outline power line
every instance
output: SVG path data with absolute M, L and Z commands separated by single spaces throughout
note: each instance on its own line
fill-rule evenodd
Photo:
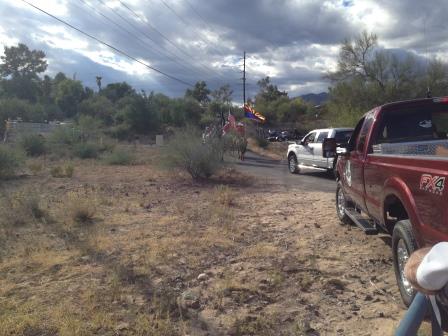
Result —
M 214 30 L 210 28 L 209 24 L 206 21 L 202 15 L 196 9 L 191 3 L 189 0 L 185 0 L 185 1 L 187 4 L 192 10 L 196 15 L 202 22 L 205 27 L 209 29 L 209 31 L 210 31 L 214 33 Z M 220 54 L 224 56 L 217 48 L 215 48 Z M 207 38 L 208 41 L 214 44 L 216 44 L 212 41 L 211 41 Z
M 160 0 L 173 14 L 183 22 L 186 26 L 190 26 L 192 29 L 197 35 L 200 40 L 207 45 L 208 44 L 210 44 L 210 41 L 205 41 L 197 31 L 197 30 L 192 27 L 191 27 L 190 23 L 186 21 L 182 16 L 177 13 L 177 11 L 172 8 L 165 0 Z M 224 56 L 217 48 L 213 47 L 213 49 L 223 56 Z
M 145 41 L 137 36 L 136 36 L 131 32 L 121 25 L 99 11 L 94 7 L 84 0 L 79 0 L 81 1 L 95 12 L 109 22 L 110 22 L 131 36 L 139 40 L 143 46 L 148 46 L 149 50 L 157 52 L 159 55 L 167 58 L 173 62 L 184 68 L 184 69 L 191 70 L 191 69 L 184 65 L 180 63 L 175 59 L 163 53 L 163 49 L 161 52 L 157 49 L 151 50 Z
M 160 36 L 173 46 L 184 54 L 190 57 L 193 57 L 180 48 L 168 38 L 154 26 L 152 25 L 148 22 L 146 22 L 148 26 L 158 33 Z M 119 0 L 120 4 L 133 14 L 135 16 L 143 20 L 143 18 L 137 13 L 133 10 L 127 5 L 121 1 Z
M 130 55 L 124 51 L 113 46 L 82 30 L 59 18 L 36 6 L 32 4 L 25 0 L 21 0 L 30 6 L 43 13 L 71 28 L 88 37 L 106 46 L 120 54 L 125 56 L 146 67 L 166 77 L 183 84 L 189 86 L 194 87 L 194 85 L 176 77 L 168 74 L 160 70 L 145 63 Z
M 201 19 L 205 26 L 207 26 L 207 24 L 204 18 L 200 14 L 193 6 L 190 1 L 186 0 L 185 1 L 195 14 Z
M 136 31 L 141 33 L 142 34 L 147 38 L 157 45 L 158 43 L 153 38 L 143 31 L 138 28 L 140 27 L 136 27 L 134 24 L 124 17 L 116 10 L 110 7 L 102 0 L 96 0 L 99 2 L 105 7 L 106 7 L 110 10 L 122 20 L 126 22 L 129 25 Z M 209 68 L 200 62 L 198 62 L 206 71 L 213 72 L 213 70 Z M 151 29 L 152 28 L 160 34 L 165 39 L 167 39 L 161 32 L 157 30 L 154 26 L 150 25 Z M 191 55 L 183 51 L 179 47 L 175 47 L 191 58 L 195 62 Z M 123 6 L 127 9 L 130 10 L 127 6 Z M 120 4 L 124 5 L 120 0 Z M 133 14 L 138 16 L 138 14 L 137 13 Z M 176 45 L 174 44 L 170 40 L 171 44 Z M 174 56 L 176 54 L 170 53 Z M 216 75 L 220 76 L 217 72 Z

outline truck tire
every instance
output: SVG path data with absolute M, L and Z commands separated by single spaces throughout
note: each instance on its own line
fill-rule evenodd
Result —
M 297 158 L 295 154 L 290 154 L 288 157 L 288 164 L 289 172 L 293 174 L 297 174 L 301 171 L 300 170 L 298 166 L 298 162 Z
M 404 275 L 404 268 L 407 261 L 410 256 L 418 247 L 413 232 L 411 223 L 409 219 L 403 220 L 397 222 L 393 230 L 392 241 L 392 246 L 394 269 L 397 282 L 403 302 L 407 307 L 410 305 L 415 295 L 415 291 Z
M 350 225 L 352 222 L 345 212 L 345 209 L 351 205 L 352 204 L 348 201 L 346 199 L 343 191 L 342 184 L 340 181 L 338 181 L 336 191 L 336 207 L 338 218 L 340 219 L 341 223 L 341 224 Z

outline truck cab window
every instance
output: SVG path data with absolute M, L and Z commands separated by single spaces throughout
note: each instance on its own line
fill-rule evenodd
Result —
M 337 131 L 334 137 L 338 145 L 346 145 L 349 141 L 351 137 L 353 131 L 349 130 L 351 131 Z
M 303 143 L 304 145 L 308 145 L 310 143 L 314 143 L 315 138 L 316 136 L 316 132 L 313 132 L 308 135 L 303 139 Z
M 448 138 L 448 112 L 445 105 L 438 105 L 429 107 L 416 107 L 387 112 L 382 119 L 376 138 L 375 144 L 390 143 L 397 143 L 439 140 Z
M 360 132 L 356 147 L 356 150 L 361 153 L 363 153 L 366 145 L 366 141 L 367 139 L 368 133 L 373 123 L 374 119 L 372 115 L 368 115 L 365 119 Z
M 323 143 L 323 140 L 327 138 L 329 133 L 328 131 L 326 132 L 320 132 L 317 139 L 317 143 Z
M 347 149 L 349 152 L 355 150 L 356 146 L 356 142 L 358 138 L 360 132 L 365 119 L 366 118 L 362 118 L 358 123 L 355 128 L 351 137 L 348 143 Z

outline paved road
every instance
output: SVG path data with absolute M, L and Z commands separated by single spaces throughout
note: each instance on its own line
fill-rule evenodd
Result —
M 274 160 L 260 156 L 251 152 L 246 152 L 245 162 L 238 162 L 237 165 L 238 169 L 260 178 L 260 181 L 267 180 L 271 183 L 279 184 L 292 189 L 312 191 L 319 191 L 333 193 L 335 192 L 336 184 L 334 180 L 327 172 L 308 168 L 301 168 L 301 174 L 289 174 L 287 163 Z

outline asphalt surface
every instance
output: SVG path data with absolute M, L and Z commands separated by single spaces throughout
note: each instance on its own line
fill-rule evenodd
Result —
M 245 156 L 245 161 L 239 161 L 237 164 L 238 169 L 249 174 L 259 178 L 260 183 L 267 182 L 284 186 L 289 189 L 299 191 L 319 191 L 323 192 L 334 193 L 336 188 L 336 183 L 333 177 L 328 172 L 310 168 L 301 167 L 301 174 L 291 174 L 288 169 L 287 162 L 274 160 L 269 158 L 263 157 L 251 152 L 247 152 Z

